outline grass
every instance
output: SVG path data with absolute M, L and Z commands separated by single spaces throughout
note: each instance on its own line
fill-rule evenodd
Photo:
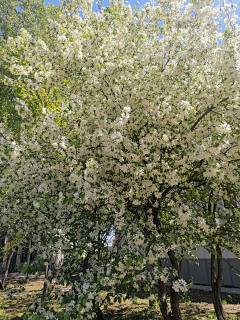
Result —
M 162 320 L 160 309 L 156 303 L 152 306 L 149 306 L 149 302 L 141 293 L 135 301 L 127 300 L 122 302 L 121 304 L 112 302 L 109 304 L 108 309 L 104 312 L 106 320 Z M 211 292 L 200 291 L 191 289 L 187 294 L 181 295 L 181 301 L 180 305 L 182 312 L 183 320 L 217 320 L 212 303 Z M 31 304 L 37 295 L 26 295 L 10 298 L 0 298 L 0 320 L 7 320 L 20 319 L 23 314 L 28 311 Z M 236 295 L 222 294 L 223 307 L 227 315 L 227 320 L 240 320 L 240 295 Z M 26 292 L 38 291 L 42 289 L 43 281 L 33 281 L 25 286 Z M 54 305 L 55 309 L 60 306 Z
M 6 320 L 13 319 L 17 317 L 21 317 L 23 313 L 27 312 L 30 304 L 31 304 L 33 300 L 36 296 L 18 296 L 20 297 L 15 297 L 11 299 L 9 298 L 0 298 L 0 320 Z
M 120 305 L 116 303 L 109 306 L 109 307 L 106 313 L 106 320 L 111 320 L 109 319 L 118 320 L 118 319 L 125 320 L 153 320 L 155 319 L 162 320 L 161 314 L 160 310 L 158 306 L 149 307 L 148 299 L 137 299 L 137 301 L 135 302 L 128 301 L 124 302 Z M 217 319 L 213 311 L 212 312 L 208 303 L 202 303 L 186 302 L 180 304 L 183 320 L 217 320 Z M 233 315 L 228 315 L 227 318 L 229 320 L 239 320 L 240 317 Z M 238 311 L 240 316 L 240 305 Z

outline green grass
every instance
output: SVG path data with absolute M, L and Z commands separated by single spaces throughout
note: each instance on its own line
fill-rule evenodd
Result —
M 111 302 L 108 307 L 108 309 L 104 312 L 106 320 L 163 320 L 159 307 L 156 303 L 150 306 L 148 300 L 143 297 L 139 297 L 134 301 L 127 300 L 122 302 L 121 304 Z M 189 296 L 184 298 L 180 305 L 182 312 L 183 320 L 217 320 L 211 302 L 207 300 L 209 297 L 207 292 L 204 297 L 202 292 L 194 292 Z M 25 312 L 27 313 L 32 302 L 36 297 L 36 295 L 21 296 L 10 298 L 0 298 L 0 320 L 8 320 L 21 319 L 21 317 Z M 239 295 L 237 298 L 233 295 L 229 297 L 226 295 L 223 301 L 224 308 L 228 307 L 230 311 L 236 308 L 236 315 L 228 315 L 227 320 L 240 320 L 240 302 Z M 59 309 L 58 305 L 54 304 L 55 309 Z M 203 302 L 198 302 L 201 298 Z M 231 299 L 231 305 L 228 304 Z
M 0 298 L 0 320 L 8 320 L 13 319 L 17 317 L 19 317 L 26 312 L 28 312 L 29 307 L 36 296 L 18 296 L 20 297 L 8 298 Z

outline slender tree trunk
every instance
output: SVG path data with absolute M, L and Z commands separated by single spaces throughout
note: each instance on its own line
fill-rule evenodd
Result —
M 43 295 L 43 300 L 45 300 L 47 291 L 47 284 L 44 280 Z M 45 279 L 47 279 L 48 273 L 48 265 L 46 265 L 45 268 Z
M 174 291 L 171 285 L 170 294 L 170 299 L 172 314 L 173 319 L 176 320 L 182 320 L 181 312 L 180 307 L 179 292 Z M 174 251 L 173 250 L 169 250 L 168 253 L 172 266 L 177 272 L 178 274 L 178 276 L 173 279 L 176 280 L 180 278 L 180 270 L 178 261 Z
M 158 280 L 158 285 L 157 283 L 158 291 L 158 296 L 160 307 L 161 312 L 164 319 L 165 320 L 173 320 L 172 314 L 171 311 L 168 306 L 167 302 L 167 298 L 166 287 L 164 282 L 160 280 Z
M 170 289 L 170 299 L 171 307 L 173 318 L 175 320 L 182 320 L 181 311 L 180 309 L 179 292 L 174 291 L 172 287 Z
M 223 273 L 222 258 L 222 254 L 221 249 L 219 245 L 216 246 L 217 256 L 218 276 L 219 277 L 216 276 L 215 255 L 216 254 L 211 254 L 211 282 L 212 290 L 213 302 L 216 315 L 218 320 L 226 320 L 226 317 L 223 310 L 223 306 L 222 304 L 220 292 L 221 292 L 221 288 L 223 281 Z
M 0 290 L 4 290 L 6 285 L 7 278 L 10 264 L 13 254 L 13 252 L 9 253 L 9 254 L 7 258 L 6 265 L 5 274 L 4 272 L 4 277 L 0 282 Z
M 28 248 L 27 264 L 29 266 L 30 265 L 30 261 L 31 251 L 30 253 L 31 247 L 31 238 L 30 236 Z
M 97 314 L 97 320 L 104 320 L 104 316 L 100 308 L 101 307 L 98 307 Z
M 104 320 L 105 319 L 103 314 L 100 308 L 101 307 L 96 308 L 95 297 L 93 300 L 93 308 L 95 308 L 97 317 L 97 320 Z

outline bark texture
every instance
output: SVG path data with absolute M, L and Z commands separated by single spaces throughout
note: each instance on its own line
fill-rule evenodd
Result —
M 179 302 L 179 292 L 174 291 L 172 287 L 170 289 L 170 299 L 172 314 L 172 319 L 175 320 L 182 320 L 182 317 Z
M 164 282 L 159 280 L 158 283 L 158 296 L 160 307 L 161 312 L 164 319 L 165 320 L 173 320 L 172 314 L 170 309 L 168 308 L 167 299 L 166 287 Z
M 170 299 L 172 314 L 173 319 L 176 320 L 182 320 L 182 317 L 180 307 L 179 292 L 174 291 L 172 287 L 171 286 L 170 293 Z M 169 250 L 168 253 L 172 266 L 177 272 L 178 276 L 174 278 L 174 280 L 178 280 L 180 277 L 180 269 L 178 261 L 174 251 L 173 250 Z
M 46 298 L 47 290 L 47 284 L 44 280 L 43 295 L 43 300 L 47 299 Z M 48 273 L 48 265 L 46 265 L 45 268 L 45 279 L 47 279 Z
M 6 286 L 8 273 L 10 264 L 13 254 L 13 252 L 11 252 L 7 257 L 6 265 L 5 274 L 4 272 L 4 277 L 0 282 L 0 290 L 4 290 Z
M 216 274 L 215 258 L 215 254 L 211 254 L 211 282 L 212 290 L 213 302 L 216 315 L 218 320 L 226 320 L 226 317 L 224 312 L 220 294 L 221 292 L 221 288 L 223 281 L 223 273 L 222 258 L 222 254 L 221 249 L 219 245 L 216 246 L 217 256 L 218 276 Z
M 31 237 L 30 237 L 28 245 L 28 250 L 27 263 L 28 267 L 30 264 L 31 250 Z
M 104 320 L 104 316 L 100 308 L 98 306 L 97 315 L 97 320 Z

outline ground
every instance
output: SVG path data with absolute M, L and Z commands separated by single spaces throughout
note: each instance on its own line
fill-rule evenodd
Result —
M 104 313 L 107 320 L 152 320 L 157 319 L 162 320 L 160 311 L 157 305 L 150 307 L 148 300 L 144 298 L 143 294 L 140 293 L 138 299 L 134 302 L 128 300 L 120 304 L 116 303 L 111 303 L 107 310 Z M 211 292 L 207 291 L 200 291 L 192 289 L 189 292 L 181 296 L 181 307 L 183 316 L 183 320 L 195 320 L 199 319 L 204 320 L 210 319 L 215 320 L 214 310 L 212 300 Z M 21 319 L 21 315 L 28 310 L 29 305 L 43 287 L 43 281 L 34 281 L 25 286 L 26 291 L 25 295 L 11 298 L 5 298 L 0 293 L 0 320 Z M 240 320 L 240 295 L 221 293 L 224 309 L 228 317 L 228 320 Z M 35 292 L 35 295 L 30 294 Z

